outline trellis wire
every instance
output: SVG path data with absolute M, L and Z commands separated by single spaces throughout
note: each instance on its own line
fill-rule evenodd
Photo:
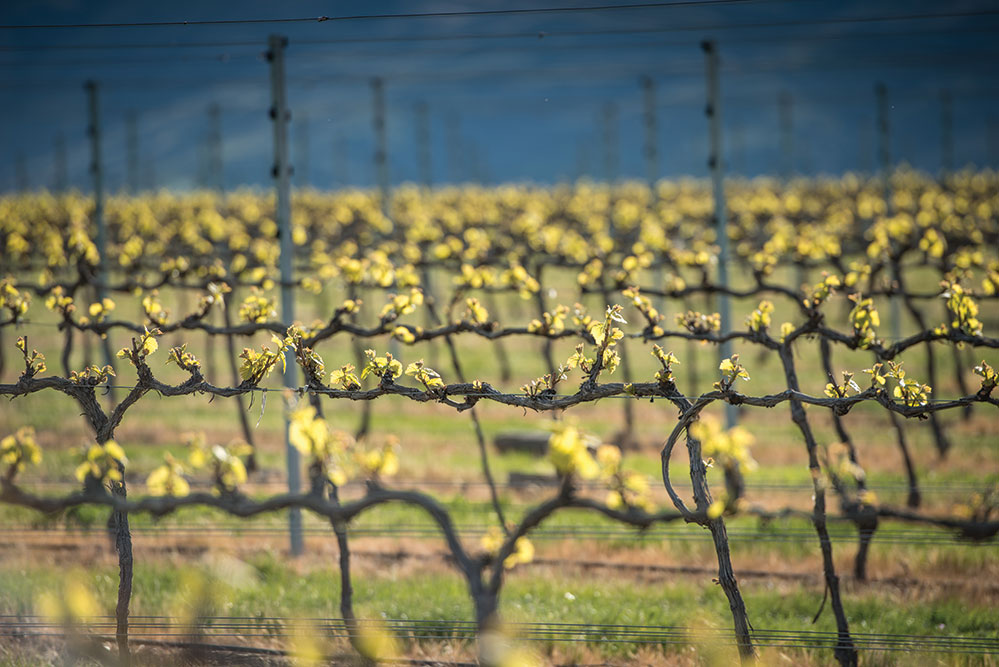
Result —
M 732 646 L 736 641 L 731 632 L 690 628 L 686 626 L 666 626 L 631 624 L 550 622 L 510 622 L 505 625 L 512 638 L 523 641 L 567 643 L 671 644 L 687 645 L 721 641 Z M 359 631 L 351 631 L 343 619 L 320 617 L 233 616 L 227 617 L 206 616 L 198 619 L 197 628 L 202 638 L 290 638 L 292 629 L 298 627 L 346 638 L 359 637 Z M 999 638 L 899 633 L 853 633 L 856 642 L 862 648 L 887 652 L 949 653 L 975 655 L 999 652 Z M 454 620 L 388 619 L 358 619 L 358 628 L 371 627 L 394 633 L 404 639 L 429 640 L 475 640 L 476 630 L 475 622 Z M 789 648 L 825 648 L 839 639 L 835 631 L 756 629 L 753 634 L 759 645 Z M 28 632 L 37 636 L 61 637 L 65 635 L 65 625 L 36 616 L 0 615 L 0 635 L 13 636 Z M 190 637 L 192 633 L 174 618 L 166 616 L 133 615 L 132 628 L 137 637 L 176 638 Z M 113 617 L 95 617 L 84 621 L 83 627 L 98 630 L 113 628 Z

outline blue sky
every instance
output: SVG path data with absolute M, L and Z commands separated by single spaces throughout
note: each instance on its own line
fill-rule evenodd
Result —
M 884 82 L 889 92 L 892 158 L 934 172 L 941 166 L 941 91 L 952 94 L 955 163 L 996 166 L 999 141 L 998 9 L 990 2 L 819 2 L 812 0 L 752 0 L 711 4 L 509 15 L 341 20 L 302 23 L 83 28 L 0 29 L 1 140 L 8 159 L 0 161 L 0 189 L 51 186 L 56 178 L 57 137 L 63 136 L 69 185 L 88 188 L 85 79 L 100 82 L 104 155 L 109 189 L 118 190 L 128 182 L 126 117 L 134 112 L 138 123 L 138 183 L 187 189 L 207 182 L 208 106 L 220 105 L 225 186 L 268 185 L 272 157 L 268 65 L 262 57 L 269 33 L 286 34 L 292 153 L 297 182 L 316 186 L 369 185 L 375 181 L 371 77 L 385 78 L 390 178 L 395 183 L 420 179 L 416 104 L 427 104 L 433 181 L 527 181 L 551 183 L 586 175 L 603 179 L 607 174 L 604 109 L 615 104 L 615 178 L 645 177 L 642 76 L 654 80 L 660 176 L 706 176 L 705 78 L 701 39 L 716 39 L 721 57 L 723 141 L 728 172 L 749 175 L 778 173 L 782 165 L 777 98 L 783 92 L 791 98 L 792 163 L 797 173 L 839 172 L 875 167 L 875 83 Z M 206 3 L 184 0 L 168 3 L 7 0 L 0 9 L 0 25 L 68 24 L 330 16 L 620 4 L 611 0 L 311 2 Z

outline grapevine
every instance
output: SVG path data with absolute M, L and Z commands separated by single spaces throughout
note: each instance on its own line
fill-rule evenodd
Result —
M 472 601 L 479 633 L 494 629 L 506 573 L 533 556 L 530 533 L 556 513 L 570 508 L 592 511 L 637 529 L 680 520 L 710 530 L 718 562 L 718 581 L 730 604 L 736 643 L 745 660 L 755 655 L 753 632 L 730 557 L 725 520 L 736 515 L 777 516 L 748 502 L 743 476 L 756 466 L 746 429 L 724 429 L 703 412 L 714 403 L 761 409 L 787 405 L 803 442 L 815 496 L 810 518 L 821 549 L 824 580 L 837 627 L 836 657 L 842 664 L 857 664 L 828 532 L 827 489 L 861 534 L 854 572 L 863 580 L 866 552 L 881 520 L 900 520 L 948 529 L 967 539 L 992 539 L 999 531 L 999 520 L 977 506 L 949 517 L 920 512 L 917 481 L 910 468 L 909 509 L 884 506 L 866 487 L 861 455 L 841 419 L 860 405 L 878 406 L 893 419 L 930 420 L 941 456 L 950 448 L 937 416 L 949 411 L 999 407 L 996 370 L 985 360 L 973 368 L 981 386 L 967 386 L 970 364 L 958 367 L 959 396 L 940 399 L 932 344 L 978 352 L 999 349 L 991 328 L 999 260 L 991 254 L 999 235 L 989 208 L 999 184 L 994 174 L 955 179 L 946 186 L 905 170 L 893 177 L 910 204 L 888 219 L 871 212 L 872 186 L 849 178 L 816 182 L 803 191 L 735 190 L 730 237 L 746 281 L 735 288 L 712 282 L 717 250 L 697 186 L 662 183 L 653 197 L 639 186 L 578 185 L 570 189 L 504 188 L 463 192 L 398 190 L 385 217 L 367 193 L 300 194 L 295 224 L 296 290 L 323 297 L 325 318 L 311 323 L 278 321 L 275 294 L 277 239 L 267 202 L 250 192 L 110 200 L 110 284 L 97 285 L 98 255 L 83 220 L 88 203 L 81 195 L 20 195 L 1 200 L 0 253 L 9 274 L 0 283 L 0 330 L 33 325 L 54 314 L 63 337 L 62 374 L 48 375 L 46 360 L 23 336 L 16 341 L 23 363 L 14 381 L 0 385 L 0 396 L 60 392 L 76 401 L 95 437 L 74 471 L 82 489 L 61 497 L 40 496 L 23 487 L 17 478 L 45 454 L 24 429 L 0 439 L 0 501 L 45 512 L 95 504 L 113 509 L 121 568 L 117 642 L 126 648 L 132 559 L 127 516 L 142 511 L 159 517 L 190 506 L 212 507 L 242 518 L 298 507 L 327 519 L 339 539 L 343 620 L 354 624 L 346 525 L 383 503 L 406 503 L 424 510 L 437 526 Z M 290 421 L 290 441 L 307 459 L 309 490 L 256 499 L 240 491 L 253 471 L 251 438 L 222 445 L 192 435 L 186 460 L 169 455 L 145 477 L 146 496 L 126 495 L 127 446 L 115 441 L 115 429 L 149 396 L 266 397 L 273 371 L 291 362 L 305 382 L 280 393 Z M 548 450 L 558 489 L 515 522 L 507 522 L 497 496 L 476 406 L 485 401 L 522 410 L 554 413 L 613 397 L 660 402 L 678 416 L 661 450 L 663 484 L 674 508 L 656 509 L 644 478 L 623 466 L 620 449 L 592 438 L 566 419 L 552 423 Z M 391 488 L 405 441 L 373 446 L 362 436 L 332 429 L 322 409 L 343 400 L 369 405 L 389 395 L 471 414 L 498 521 L 479 546 L 463 543 L 446 508 L 428 494 Z M 541 342 L 547 372 L 512 392 L 500 381 L 465 377 L 458 340 Z M 780 359 L 784 389 L 756 395 L 752 356 L 745 352 L 718 361 L 708 392 L 683 392 L 678 370 L 693 363 L 670 347 L 681 340 L 708 346 L 732 340 Z M 227 383 L 181 339 L 163 352 L 162 339 L 195 332 L 232 341 L 263 333 L 272 340 L 229 355 L 234 379 Z M 70 368 L 73 339 L 131 336 L 116 357 L 135 373 L 107 364 Z M 802 390 L 795 354 L 817 341 L 826 378 L 821 396 Z M 724 331 L 718 313 L 688 306 L 723 293 L 750 303 L 736 320 L 743 327 Z M 885 335 L 879 305 L 900 297 L 918 329 L 897 339 Z M 670 476 L 670 460 L 681 439 L 687 445 L 693 506 L 682 498 Z M 841 442 L 827 445 L 814 432 L 804 406 L 830 411 Z M 162 297 L 169 290 L 197 294 L 197 306 L 174 316 Z M 777 273 L 788 264 L 823 275 L 800 286 L 780 282 Z M 906 282 L 926 260 L 938 287 L 910 290 Z M 527 318 L 504 313 L 493 299 L 509 295 L 530 304 Z M 555 271 L 572 272 L 576 291 L 568 298 L 551 287 Z M 868 355 L 870 365 L 836 368 L 833 351 Z M 363 480 L 367 491 L 358 499 L 341 503 L 338 489 L 352 480 Z M 450 371 L 421 353 L 439 342 L 449 351 Z M 815 222 L 789 221 L 793 198 L 804 201 Z M 211 476 L 212 492 L 194 492 L 189 481 L 197 469 Z M 904 365 L 906 351 L 926 346 L 926 369 Z M 163 382 L 158 367 L 168 362 L 187 375 L 180 383 Z M 128 392 L 102 407 L 98 392 L 114 383 Z M 721 468 L 725 488 L 715 495 L 708 483 L 708 466 Z M 603 501 L 580 492 L 583 479 L 602 484 Z M 353 360 L 333 344 L 350 336 L 357 344 Z M 643 377 L 638 353 L 654 358 L 657 368 Z M 113 296 L 92 302 L 84 295 L 99 286 Z M 969 214 L 953 217 L 947 208 L 961 201 Z M 430 271 L 448 277 L 448 286 L 432 285 Z M 573 353 L 558 359 L 555 342 L 569 346 Z M 128 319 L 132 298 L 143 321 Z M 845 322 L 833 311 L 846 305 Z

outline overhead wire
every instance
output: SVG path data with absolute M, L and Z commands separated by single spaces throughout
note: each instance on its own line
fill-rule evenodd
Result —
M 263 58 L 263 43 L 259 41 L 231 43 L 239 46 L 256 47 L 256 51 L 244 53 L 222 53 L 185 56 L 169 54 L 153 58 L 93 58 L 89 59 L 65 58 L 0 62 L 0 66 L 53 66 L 61 64 L 84 65 L 123 65 L 171 63 L 178 62 L 201 63 L 218 61 L 224 63 L 234 60 Z M 920 35 L 945 35 L 954 32 L 953 28 L 933 28 L 926 30 L 909 30 L 880 32 L 766 36 L 737 36 L 724 38 L 726 44 L 755 43 L 759 42 L 789 44 L 823 41 L 899 38 Z M 691 40 L 600 43 L 591 41 L 571 44 L 560 43 L 552 44 L 539 39 L 537 53 L 582 50 L 620 50 L 681 47 L 692 45 Z M 331 58 L 399 58 L 399 52 L 382 50 L 344 51 L 332 49 L 309 50 L 301 56 Z M 463 48 L 427 48 L 405 53 L 408 59 L 418 56 L 469 53 Z M 351 42 L 349 40 L 325 41 L 321 40 L 294 40 L 293 45 L 337 47 Z M 508 52 L 525 53 L 525 45 L 499 45 L 475 52 L 489 54 Z M 0 52 L 35 51 L 62 51 L 73 47 L 54 46 L 50 49 L 43 46 L 28 46 L 23 49 L 16 47 L 0 47 Z M 977 26 L 961 29 L 962 34 L 990 34 L 999 32 L 998 26 Z M 164 44 L 91 46 L 94 49 L 163 48 Z M 196 46 L 215 47 L 213 43 L 201 43 Z M 186 44 L 175 44 L 179 47 L 194 46 Z M 639 35 L 650 31 L 637 31 Z M 89 46 L 77 45 L 81 49 Z
M 551 37 L 666 33 L 688 31 L 704 31 L 857 24 L 880 22 L 928 20 L 990 16 L 999 16 L 999 9 L 981 9 L 968 11 L 895 14 L 887 14 L 853 17 L 833 17 L 821 19 L 791 19 L 779 21 L 751 22 L 720 22 L 673 26 L 666 28 L 633 28 L 578 30 L 539 30 L 495 33 L 478 33 L 367 37 L 350 37 L 327 39 L 294 40 L 292 44 L 332 44 L 459 40 L 473 40 Z M 244 46 L 261 45 L 260 41 L 239 40 L 235 41 L 205 41 L 186 43 L 157 43 L 116 45 L 112 44 L 92 45 L 32 45 L 0 47 L 0 50 L 44 50 L 83 49 L 154 48 L 196 48 L 214 46 Z M 311 18 L 300 21 L 315 21 Z M 182 22 L 177 25 L 192 25 Z
M 582 5 L 559 7 L 541 7 L 401 13 L 385 14 L 362 14 L 346 15 L 244 19 L 222 19 L 91 23 L 61 24 L 14 24 L 0 25 L 0 29 L 29 29 L 159 27 L 171 27 L 270 24 L 340 22 L 366 20 L 440 18 L 487 16 L 577 13 L 625 10 L 742 4 L 783 0 L 664 0 L 657 2 L 598 5 Z

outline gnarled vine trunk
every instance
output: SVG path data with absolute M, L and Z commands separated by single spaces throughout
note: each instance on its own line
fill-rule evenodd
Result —
M 826 522 L 825 487 L 822 481 L 822 473 L 817 456 L 817 443 L 810 428 L 804 408 L 800 400 L 792 397 L 790 403 L 792 420 L 800 430 L 805 441 L 808 454 L 808 463 L 813 485 L 814 499 L 812 521 L 819 539 L 822 558 L 825 586 L 829 596 L 834 614 L 837 628 L 837 643 L 834 649 L 834 654 L 838 662 L 845 667 L 855 667 L 858 663 L 858 655 L 851 636 L 839 589 L 839 579 L 836 573 L 831 541 Z M 795 392 L 800 390 L 789 341 L 780 346 L 779 353 L 783 365 L 788 389 Z

